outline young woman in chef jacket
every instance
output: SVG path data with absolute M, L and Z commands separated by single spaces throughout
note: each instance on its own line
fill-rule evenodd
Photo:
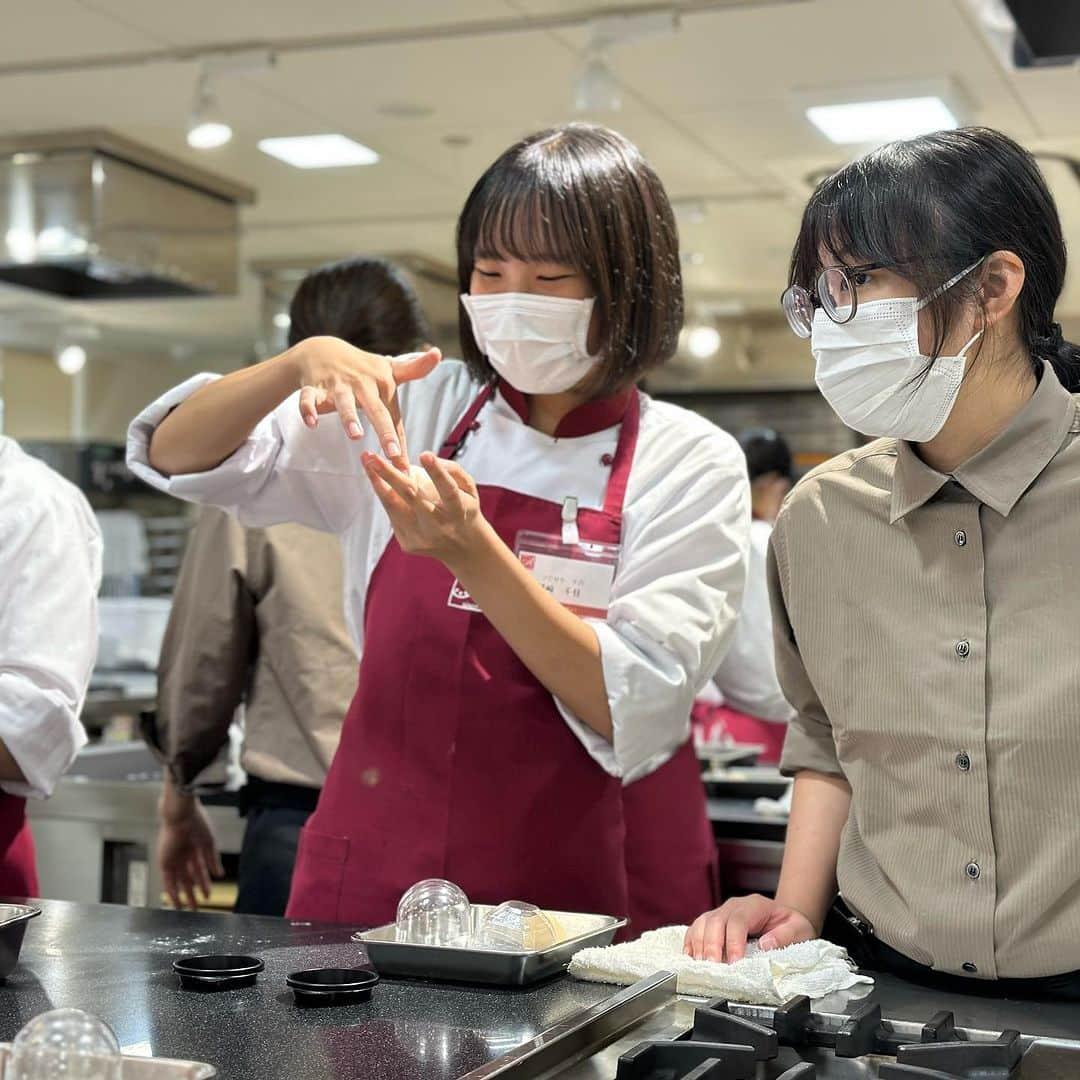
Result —
M 396 359 L 364 353 L 335 338 L 313 338 L 251 369 L 190 380 L 153 403 L 131 425 L 128 459 L 141 477 L 178 497 L 225 506 L 251 526 L 291 520 L 340 534 L 345 554 L 347 615 L 362 652 L 359 683 L 320 802 L 302 837 L 289 910 L 294 917 L 374 924 L 392 921 L 400 894 L 424 877 L 450 878 L 476 903 L 521 899 L 549 908 L 636 916 L 634 931 L 689 918 L 714 896 L 714 849 L 689 731 L 691 702 L 720 660 L 734 625 L 744 581 L 750 505 L 743 458 L 734 440 L 694 414 L 644 396 L 634 384 L 674 354 L 684 311 L 676 228 L 667 196 L 656 174 L 627 139 L 602 127 L 576 124 L 532 135 L 508 149 L 477 182 L 460 217 L 457 234 L 463 362 L 441 361 L 437 352 Z

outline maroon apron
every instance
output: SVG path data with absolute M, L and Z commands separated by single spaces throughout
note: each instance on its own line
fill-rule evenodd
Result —
M 25 799 L 0 792 L 0 856 L 0 896 L 12 898 L 37 897 L 39 892 L 34 844 L 29 825 L 26 819 Z
M 692 742 L 687 741 L 665 765 L 624 787 L 623 806 L 626 835 L 625 857 L 630 893 L 630 919 L 634 936 L 662 926 L 686 925 L 718 904 L 720 896 L 716 846 L 708 816 L 700 767 Z
M 594 761 L 560 715 L 553 699 L 481 612 L 472 610 L 449 570 L 435 559 L 405 554 L 393 538 L 372 576 L 367 593 L 364 646 L 359 681 L 319 803 L 301 836 L 288 911 L 289 917 L 373 925 L 393 921 L 399 896 L 412 884 L 430 876 L 453 880 L 478 904 L 520 899 L 551 909 L 628 915 L 630 906 L 622 784 Z M 640 404 L 634 393 L 623 420 L 615 456 L 597 464 L 611 469 L 603 510 L 580 510 L 577 523 L 582 541 L 619 543 L 622 505 L 637 438 Z M 561 535 L 562 504 L 483 484 L 478 495 L 483 516 L 511 549 L 522 529 Z M 441 457 L 454 458 L 494 390 L 488 387 L 472 405 L 442 448 Z

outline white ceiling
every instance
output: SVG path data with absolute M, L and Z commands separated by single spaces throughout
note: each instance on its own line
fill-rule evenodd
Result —
M 460 24 L 586 12 L 585 5 L 568 0 L 412 0 L 191 0 L 171 5 L 143 0 L 7 0 L 0 44 L 0 133 L 103 126 L 255 187 L 259 201 L 243 213 L 246 258 L 331 256 L 360 251 L 414 251 L 450 262 L 454 219 L 471 183 L 499 151 L 528 130 L 573 118 L 572 87 L 587 37 L 584 25 L 473 35 L 460 33 Z M 998 126 L 1033 147 L 1080 152 L 1080 77 L 1075 69 L 1007 72 L 978 30 L 968 0 L 799 0 L 751 3 L 733 1 L 728 10 L 686 10 L 674 36 L 618 46 L 612 61 L 626 98 L 621 113 L 590 117 L 616 126 L 640 144 L 676 199 L 704 200 L 705 220 L 682 223 L 684 248 L 705 258 L 685 271 L 691 294 L 761 306 L 773 303 L 783 281 L 808 173 L 846 158 L 811 128 L 797 106 L 807 92 L 880 82 L 903 86 L 950 78 L 972 106 L 965 120 Z M 413 36 L 454 25 L 459 31 L 427 40 L 283 52 L 273 70 L 229 76 L 218 83 L 218 96 L 237 136 L 219 152 L 192 152 L 183 141 L 198 63 L 189 59 L 134 63 L 136 53 L 402 30 Z M 254 335 L 255 291 L 248 284 L 238 300 L 94 307 L 92 315 L 107 323 L 240 338 Z M 268 158 L 255 148 L 260 137 L 342 130 L 379 151 L 384 161 L 372 168 L 305 172 Z M 1062 168 L 1052 175 L 1073 247 L 1080 250 L 1080 185 Z M 130 53 L 134 61 L 86 70 L 81 61 Z M 380 110 L 402 104 L 430 110 L 430 115 L 402 118 Z M 1080 314 L 1078 274 L 1065 308 Z M 45 65 L 42 73 L 11 73 L 11 66 Z

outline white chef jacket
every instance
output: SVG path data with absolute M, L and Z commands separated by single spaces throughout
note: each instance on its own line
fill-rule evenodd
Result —
M 14 440 L 0 436 L 0 737 L 25 775 L 26 783 L 0 782 L 0 789 L 17 796 L 48 797 L 87 739 L 79 717 L 96 656 L 98 643 L 97 597 L 102 573 L 102 538 L 93 514 L 81 492 L 41 462 L 24 453 Z
M 697 414 L 643 396 L 639 437 L 625 495 L 622 546 L 607 619 L 588 619 L 598 637 L 614 732 L 612 744 L 594 732 L 556 698 L 560 713 L 590 754 L 607 772 L 628 782 L 647 774 L 670 758 L 689 735 L 689 714 L 696 693 L 715 671 L 734 628 L 743 589 L 750 513 L 745 461 L 736 441 Z M 199 374 L 161 397 L 136 417 L 129 430 L 128 463 L 147 482 L 180 498 L 221 506 L 237 514 L 245 525 L 262 526 L 289 520 L 341 535 L 346 575 L 346 618 L 358 649 L 362 653 L 365 599 L 370 578 L 393 535 L 390 523 L 373 492 L 360 460 L 363 449 L 379 449 L 367 425 L 361 445 L 348 440 L 336 415 L 323 416 L 315 432 L 304 426 L 295 394 L 257 425 L 245 443 L 219 467 L 201 474 L 166 477 L 149 466 L 147 450 L 153 430 L 175 406 L 216 376 Z M 610 470 L 599 465 L 616 448 L 619 426 L 580 437 L 558 440 L 528 426 L 502 396 L 496 393 L 480 415 L 481 427 L 467 439 L 456 460 L 477 482 L 560 503 L 574 495 L 582 508 L 602 508 Z M 398 392 L 411 458 L 440 447 L 480 390 L 462 363 L 444 360 L 429 377 L 402 385 Z
M 761 520 L 751 521 L 747 581 L 741 608 L 730 646 L 714 677 L 715 688 L 719 691 L 723 702 L 733 709 L 764 720 L 786 723 L 794 716 L 794 711 L 783 695 L 776 673 L 771 612 L 767 581 L 767 553 L 773 525 Z

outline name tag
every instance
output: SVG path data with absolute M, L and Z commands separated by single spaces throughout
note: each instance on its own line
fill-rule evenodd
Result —
M 566 543 L 561 537 L 535 532 L 522 531 L 516 538 L 515 552 L 520 562 L 541 585 L 568 609 L 581 617 L 603 619 L 607 616 L 621 545 L 586 542 Z

